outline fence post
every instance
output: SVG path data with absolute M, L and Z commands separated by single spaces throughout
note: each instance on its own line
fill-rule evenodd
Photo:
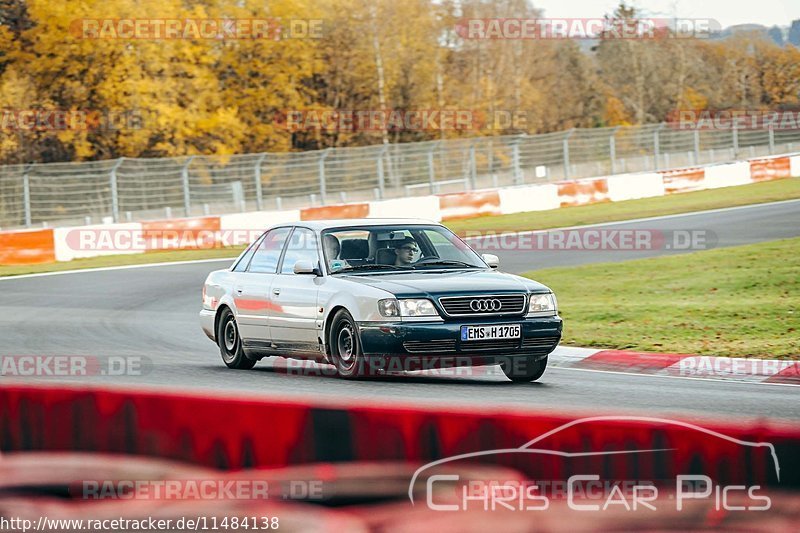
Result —
M 657 128 L 654 133 L 654 170 L 659 170 L 660 166 L 660 133 L 662 129 L 666 126 L 666 123 L 661 123 Z
M 476 154 L 475 145 L 473 141 L 470 145 L 469 153 L 470 167 L 470 182 L 473 189 L 477 189 L 477 177 L 476 158 Z
M 119 222 L 119 203 L 117 181 L 117 170 L 124 160 L 124 158 L 119 158 L 111 169 L 109 178 L 110 182 L 111 198 L 111 203 L 112 219 L 114 223 Z
M 775 146 L 774 127 L 772 122 L 770 122 L 769 127 L 768 134 L 769 132 L 769 155 L 773 155 L 775 151 Z
M 255 179 L 256 202 L 257 210 L 262 212 L 263 208 L 263 198 L 261 176 L 261 166 L 263 162 L 267 155 L 266 153 L 262 153 L 257 160 L 255 167 L 254 179 Z
M 384 164 L 383 159 L 385 154 L 389 147 L 388 145 L 383 145 L 379 152 L 377 160 L 378 182 L 378 198 L 383 200 L 385 193 L 385 181 Z
M 620 127 L 621 126 L 616 126 L 611 132 L 609 139 L 609 145 L 611 164 L 611 175 L 616 174 L 616 141 L 615 136 Z
M 734 119 L 733 124 L 733 147 L 734 151 L 733 156 L 734 158 L 738 157 L 739 147 L 739 140 L 738 129 L 736 121 Z
M 188 218 L 190 215 L 191 205 L 190 190 L 189 175 L 188 168 L 191 162 L 194 158 L 194 156 L 190 156 L 187 160 L 183 167 L 181 171 L 183 184 L 184 202 L 185 214 Z
M 570 164 L 569 139 L 574 132 L 575 132 L 575 128 L 571 128 L 566 134 L 563 140 L 563 155 L 564 173 L 565 179 L 569 179 L 571 175 Z
M 521 136 L 512 141 L 512 154 L 513 176 L 513 181 L 515 185 L 520 183 L 522 180 L 522 176 L 520 160 L 520 156 L 519 145 L 521 141 Z
M 325 170 L 325 160 L 328 156 L 330 154 L 331 148 L 327 148 L 320 153 L 319 164 L 319 185 L 321 204 L 325 206 L 326 200 L 326 196 L 327 190 Z
M 33 164 L 29 164 L 24 170 L 23 179 L 24 214 L 24 222 L 26 227 L 31 227 L 32 223 L 30 190 L 29 171 L 33 166 Z
M 430 148 L 428 152 L 428 174 L 430 190 L 431 194 L 435 193 L 434 187 L 435 179 L 435 174 L 434 163 L 433 152 L 437 145 L 437 143 L 433 143 Z
M 700 140 L 699 131 L 695 124 L 694 135 L 694 146 L 695 160 L 695 164 L 700 165 Z

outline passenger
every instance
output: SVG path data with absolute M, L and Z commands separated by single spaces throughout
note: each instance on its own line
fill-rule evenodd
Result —
M 341 250 L 341 246 L 340 242 L 336 236 L 328 233 L 324 235 L 323 242 L 324 249 L 328 260 L 338 259 Z
M 396 256 L 395 266 L 409 266 L 414 263 L 419 252 L 419 248 L 415 240 L 411 237 L 406 237 L 404 240 L 400 241 L 394 245 Z

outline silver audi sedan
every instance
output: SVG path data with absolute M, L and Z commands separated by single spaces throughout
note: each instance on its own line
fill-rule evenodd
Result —
M 225 365 L 235 369 L 250 369 L 263 357 L 276 356 L 311 360 L 334 365 L 339 377 L 351 378 L 441 367 L 499 365 L 511 381 L 534 381 L 543 375 L 549 354 L 560 342 L 562 327 L 555 296 L 548 287 L 527 278 L 500 272 L 497 256 L 478 253 L 445 226 L 432 222 L 404 219 L 363 219 L 298 222 L 271 226 L 240 255 L 229 269 L 210 272 L 203 289 L 201 324 L 206 335 L 218 345 Z

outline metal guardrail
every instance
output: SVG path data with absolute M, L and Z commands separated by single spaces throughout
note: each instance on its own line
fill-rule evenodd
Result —
M 341 148 L 295 153 L 267 153 L 230 156 L 202 156 L 150 159 L 125 158 L 94 162 L 17 165 L 0 167 L 0 228 L 9 228 L 134 221 L 169 217 L 279 209 L 353 201 L 361 201 L 596 176 L 697 165 L 799 150 L 800 130 L 680 130 L 663 123 L 643 126 L 585 129 L 534 135 L 515 135 Z

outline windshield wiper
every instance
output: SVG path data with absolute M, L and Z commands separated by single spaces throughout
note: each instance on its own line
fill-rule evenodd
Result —
M 439 259 L 431 260 L 423 260 L 416 263 L 415 268 L 418 266 L 425 266 L 429 265 L 440 266 L 458 266 L 470 268 L 481 268 L 478 266 L 457 260 Z
M 391 270 L 400 269 L 409 270 L 411 267 L 400 266 L 381 264 L 365 264 L 363 265 L 351 266 L 338 270 L 333 273 L 338 273 L 354 271 L 361 270 Z

